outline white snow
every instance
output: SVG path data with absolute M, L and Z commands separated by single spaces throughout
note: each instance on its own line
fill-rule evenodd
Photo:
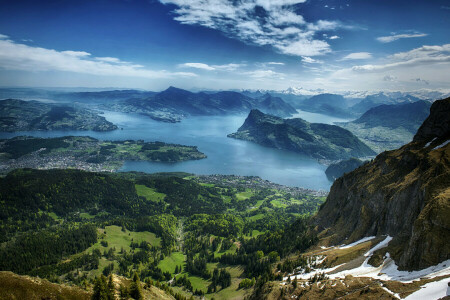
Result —
M 446 141 L 440 145 L 435 147 L 436 148 L 431 149 L 434 150 L 435 150 L 443 147 L 447 145 L 448 143 L 449 145 L 450 140 L 448 140 Z
M 397 298 L 397 299 L 401 299 L 399 295 L 395 293 L 394 293 L 385 287 L 382 287 L 382 289 L 384 289 L 386 291 L 391 295 Z
M 391 236 L 387 236 L 386 239 L 381 242 L 371 249 L 366 253 L 365 252 L 364 256 L 371 256 L 375 251 L 383 248 L 387 246 L 392 239 L 392 237 Z
M 428 147 L 432 144 L 430 143 L 433 143 L 435 139 L 436 141 L 436 137 L 434 138 L 424 146 L 424 148 Z
M 344 265 L 344 264 L 325 269 L 314 269 L 308 273 L 294 275 L 292 274 L 282 279 L 285 281 L 290 277 L 290 279 L 301 279 L 306 280 L 317 274 L 325 273 L 329 279 L 336 280 L 332 286 L 335 286 L 338 279 L 343 285 L 342 279 L 349 275 L 356 277 L 370 277 L 381 280 L 393 280 L 406 283 L 425 278 L 434 278 L 439 276 L 450 275 L 450 259 L 422 270 L 416 271 L 399 271 L 398 267 L 387 252 L 384 258 L 384 262 L 378 267 L 371 266 L 368 262 L 370 258 L 376 250 L 387 247 L 393 237 L 387 236 L 384 240 L 368 251 L 364 255 L 366 258 L 362 265 L 356 268 L 339 272 L 335 274 L 327 274 Z M 423 288 L 405 299 L 412 300 L 416 299 L 420 300 L 437 299 L 450 294 L 450 288 L 446 284 L 450 282 L 450 278 L 427 284 L 422 287 Z M 373 237 L 367 237 L 347 246 L 351 247 L 368 240 L 373 239 Z M 311 263 L 322 258 L 315 256 Z M 400 298 L 399 295 L 389 291 L 395 297 Z
M 423 285 L 421 289 L 417 291 L 405 298 L 405 300 L 421 300 L 428 299 L 426 300 L 438 299 L 450 295 L 450 287 L 448 286 L 448 282 L 450 282 L 450 278 L 446 278 L 444 279 L 439 281 L 433 282 Z
M 347 245 L 342 245 L 336 248 L 340 249 L 344 249 L 352 247 L 365 242 L 371 240 L 375 238 L 375 236 L 371 236 L 369 237 L 365 237 L 357 241 Z

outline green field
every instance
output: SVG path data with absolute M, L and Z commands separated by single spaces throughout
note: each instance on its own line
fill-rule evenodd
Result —
M 119 226 L 111 225 L 113 226 L 106 226 L 105 229 L 98 229 L 98 240 L 99 241 L 84 251 L 87 253 L 91 253 L 95 249 L 99 249 L 103 252 L 104 250 L 108 250 L 115 247 L 117 252 L 121 250 L 122 248 L 127 251 L 130 251 L 130 247 L 131 241 L 138 242 L 147 241 L 153 246 L 159 246 L 161 241 L 155 234 L 147 231 L 141 232 L 133 232 L 129 231 L 123 232 Z M 100 243 L 101 241 L 105 241 L 108 243 L 108 247 L 103 247 Z
M 158 267 L 164 272 L 169 272 L 172 274 L 174 274 L 176 266 L 183 266 L 184 269 L 184 262 L 186 258 L 186 256 L 181 252 L 172 252 L 170 256 L 165 257 L 162 261 L 159 262 Z
M 250 190 L 248 189 L 247 191 L 238 193 L 236 195 L 237 200 L 245 200 L 249 198 L 255 194 Z
M 150 188 L 144 185 L 135 184 L 136 191 L 138 195 L 143 197 L 150 201 L 156 202 L 160 202 L 164 200 L 165 194 L 156 192 L 156 190 L 152 188 Z

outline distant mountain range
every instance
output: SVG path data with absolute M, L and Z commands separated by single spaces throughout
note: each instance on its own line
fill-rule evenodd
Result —
M 111 106 L 112 109 L 128 112 L 135 112 L 147 115 L 158 120 L 170 122 L 176 122 L 187 116 L 223 115 L 247 113 L 252 109 L 256 108 L 268 113 L 284 117 L 290 116 L 296 113 L 296 109 L 278 97 L 275 97 L 269 94 L 264 94 L 254 98 L 246 96 L 240 93 L 231 91 L 213 92 L 202 92 L 196 93 L 173 87 L 168 88 L 168 89 L 145 98 L 132 98 L 121 101 Z
M 401 104 L 381 105 L 371 108 L 359 118 L 351 122 L 345 123 L 339 123 L 338 125 L 349 130 L 378 152 L 397 148 L 411 141 L 415 132 L 416 132 L 424 120 L 428 117 L 432 102 L 420 100 L 415 102 L 408 102 Z
M 108 131 L 117 129 L 117 126 L 107 120 L 103 117 L 89 110 L 66 105 L 57 105 L 44 103 L 36 101 L 26 101 L 14 99 L 0 100 L 0 131 L 6 131 L 10 132 L 17 131 L 46 130 L 81 130 Z
M 349 131 L 334 125 L 311 123 L 299 118 L 291 119 L 284 119 L 271 115 L 265 114 L 258 110 L 252 110 L 243 124 L 236 133 L 228 135 L 230 137 L 254 142 L 265 146 L 297 152 L 314 158 L 331 160 L 346 159 L 353 157 L 361 157 L 374 155 L 376 153 L 372 150 Z
M 372 161 L 337 179 L 331 188 L 328 198 L 313 220 L 319 231 L 323 231 L 323 239 L 334 245 L 353 242 L 365 237 L 384 235 L 388 235 L 392 238 L 387 247 L 376 252 L 369 263 L 377 267 L 392 257 L 401 270 L 422 269 L 442 262 L 449 259 L 450 247 L 448 240 L 450 233 L 450 203 L 449 198 L 450 188 L 450 98 L 433 102 L 428 118 L 424 121 L 411 142 L 399 149 L 385 152 L 379 155 Z

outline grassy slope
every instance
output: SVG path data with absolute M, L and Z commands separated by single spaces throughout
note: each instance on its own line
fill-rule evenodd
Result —
M 10 272 L 0 271 L 0 299 L 25 299 L 29 300 L 54 299 L 81 300 L 86 299 L 86 300 L 90 299 L 91 295 L 90 293 L 77 287 L 72 287 L 51 283 L 44 279 L 34 278 L 26 276 L 20 276 Z
M 150 201 L 157 202 L 165 201 L 164 200 L 165 194 L 156 192 L 156 190 L 152 188 L 146 187 L 148 186 L 136 184 L 135 186 L 138 196 L 141 196 L 145 198 Z

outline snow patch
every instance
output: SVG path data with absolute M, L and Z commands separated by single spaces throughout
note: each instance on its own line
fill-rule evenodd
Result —
M 397 299 L 401 299 L 401 298 L 398 294 L 391 291 L 385 287 L 382 287 L 382 289 L 383 289 L 393 296 L 397 298 Z
M 346 249 L 357 245 L 373 239 L 375 238 L 375 236 L 371 236 L 369 237 L 365 237 L 357 241 L 347 245 L 342 245 L 336 248 L 341 249 Z
M 438 281 L 428 283 L 422 286 L 421 289 L 406 297 L 405 300 L 413 300 L 434 299 L 438 299 L 446 296 L 450 296 L 450 288 L 448 285 L 449 281 L 450 283 L 450 278 L 445 278 L 445 279 Z
M 436 136 L 435 138 L 434 138 L 423 147 L 426 148 L 430 146 L 437 138 Z
M 443 147 L 450 143 L 450 140 L 448 140 L 446 141 L 440 145 L 435 147 L 436 148 L 431 149 L 434 150 L 435 150 Z
M 393 238 L 391 236 L 387 236 L 386 239 L 381 242 L 371 249 L 366 253 L 365 252 L 364 256 L 371 256 L 375 251 L 386 247 Z

